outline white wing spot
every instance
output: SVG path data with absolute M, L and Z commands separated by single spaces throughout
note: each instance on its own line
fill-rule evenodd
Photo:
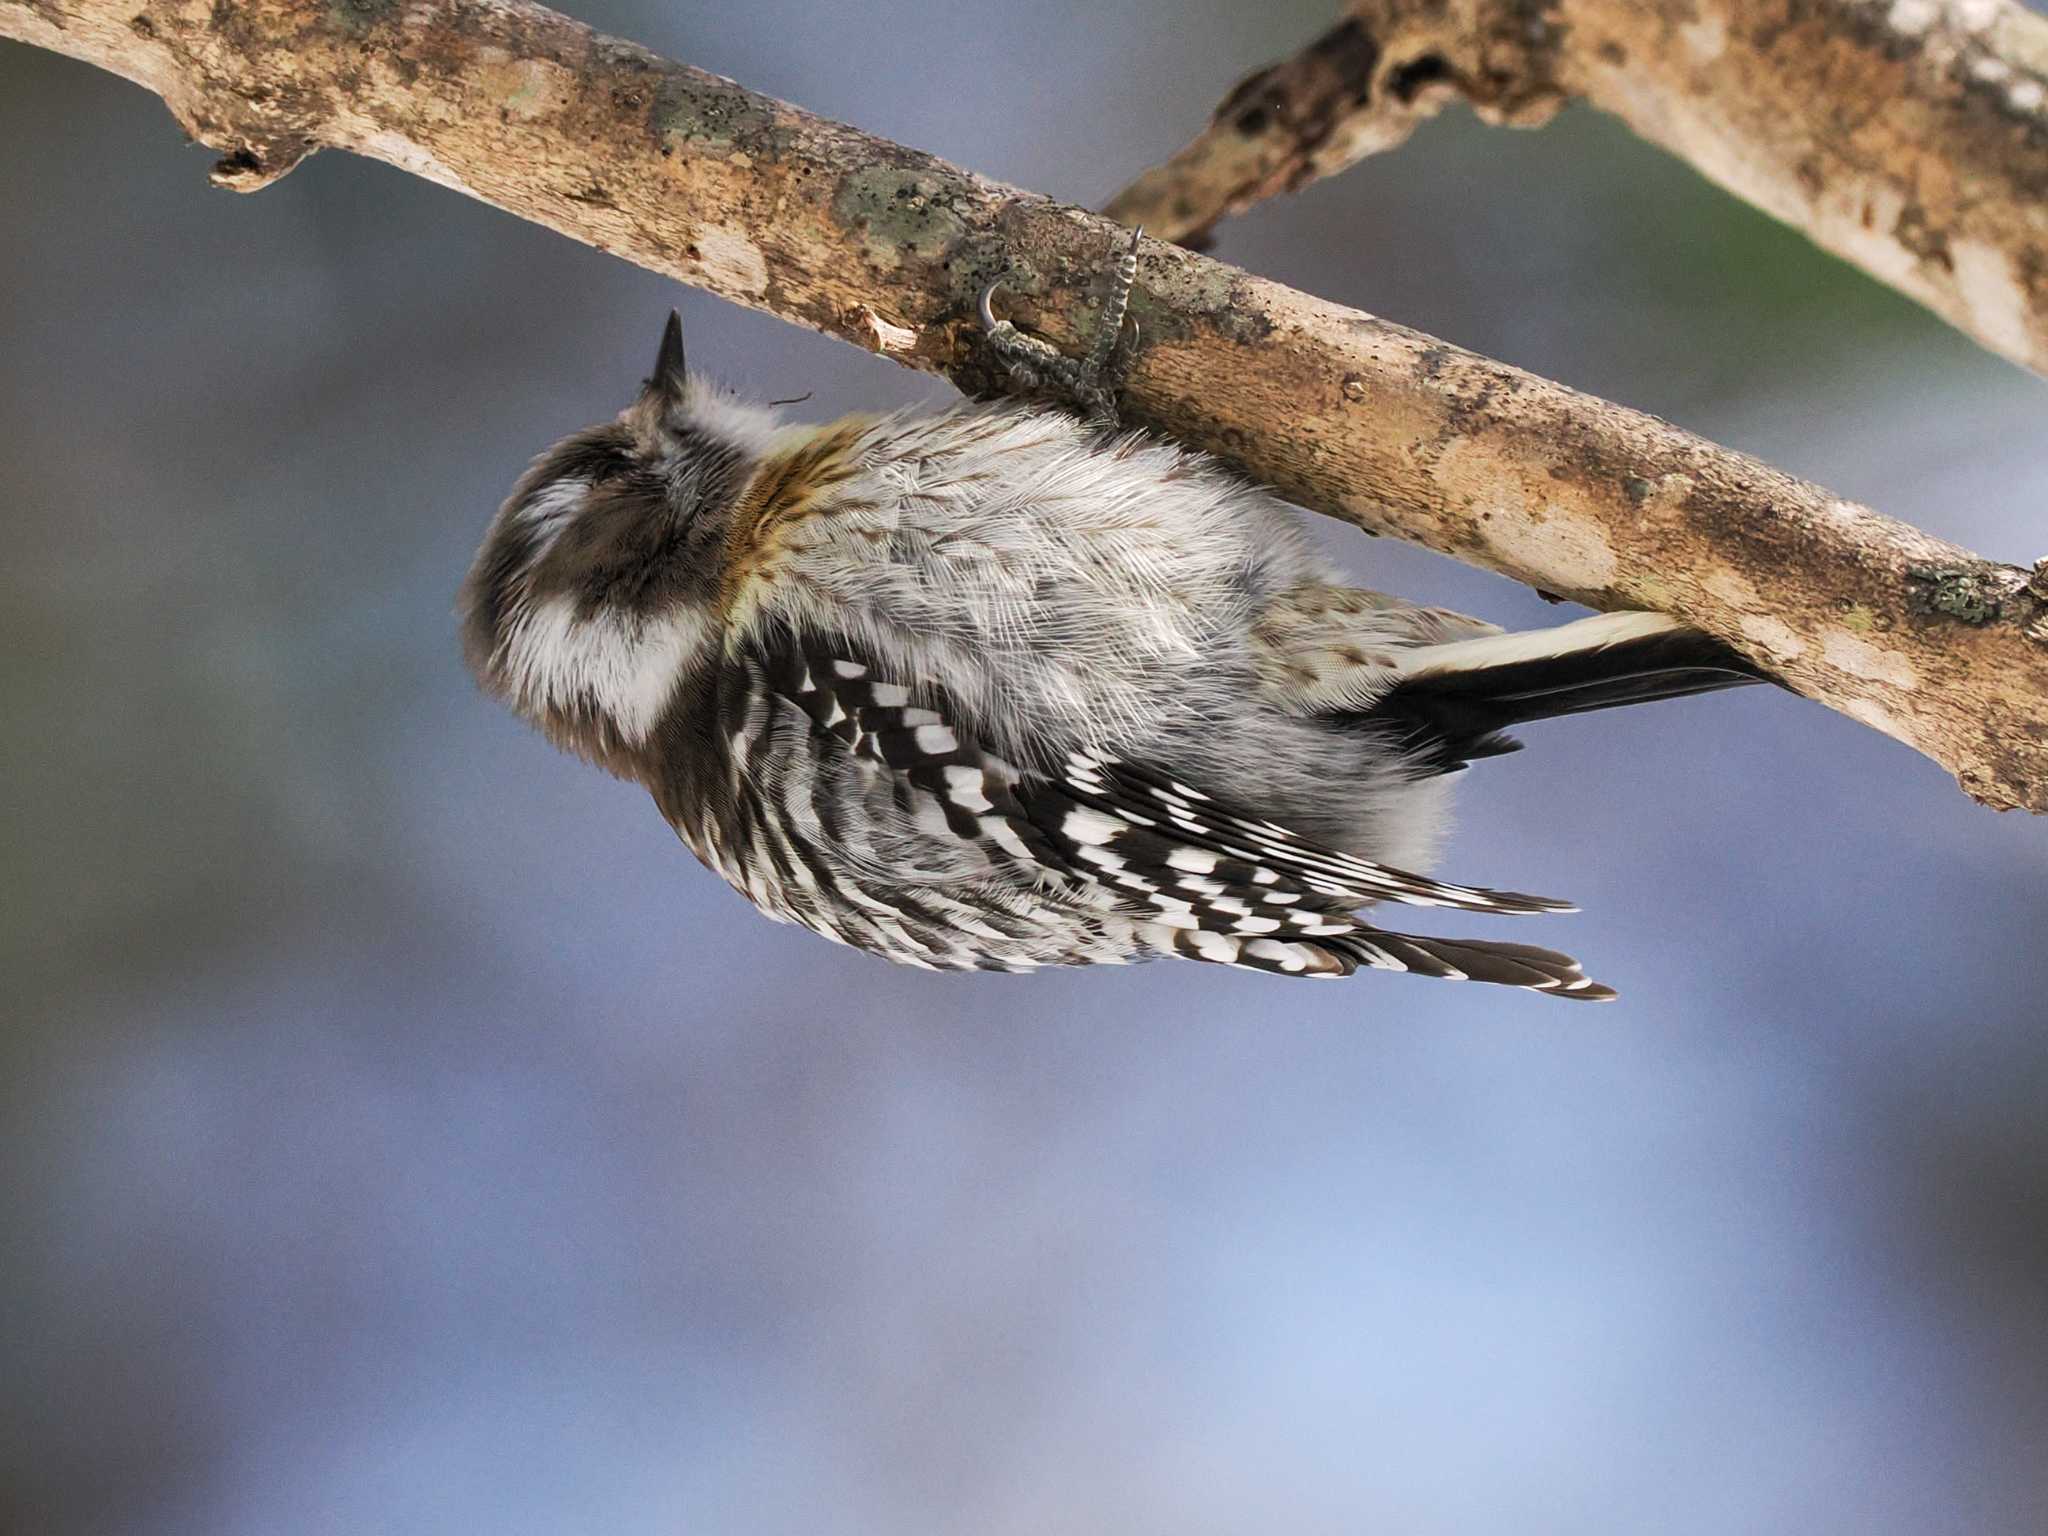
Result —
M 1306 969 L 1307 961 L 1297 946 L 1281 941 L 1269 939 L 1254 939 L 1243 946 L 1244 952 L 1252 957 L 1273 962 L 1283 971 L 1289 973 L 1298 973 Z
M 980 770 L 965 766 L 954 765 L 946 767 L 945 774 L 948 798 L 956 805 L 971 812 L 979 813 L 992 810 L 992 803 L 985 794 L 983 776 Z
M 1013 857 L 1021 861 L 1033 862 L 1033 855 L 1006 819 L 998 816 L 982 816 L 979 823 L 983 833 Z
M 1076 808 L 1068 813 L 1062 824 L 1063 833 L 1078 843 L 1089 845 L 1105 844 L 1126 830 L 1125 823 L 1087 808 Z

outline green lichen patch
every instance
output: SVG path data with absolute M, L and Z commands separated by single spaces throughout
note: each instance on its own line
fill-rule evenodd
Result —
M 693 151 L 729 154 L 740 151 L 777 159 L 786 147 L 784 131 L 771 105 L 728 83 L 679 73 L 664 74 L 650 89 L 649 130 L 655 138 L 669 148 L 687 147 Z
M 1907 570 L 1908 604 L 1916 612 L 1942 615 L 1973 626 L 1986 624 L 2000 617 L 2003 610 L 2004 593 L 1983 571 L 1967 567 L 1913 566 Z
M 1211 261 L 1184 262 L 1140 285 L 1132 294 L 1130 311 L 1149 340 L 1183 341 L 1198 327 L 1240 344 L 1253 344 L 1268 338 L 1275 328 L 1271 319 L 1252 297 L 1245 274 Z
M 956 245 L 970 228 L 941 177 L 918 165 L 881 164 L 862 167 L 844 177 L 834 198 L 833 213 L 842 224 L 861 233 L 870 253 L 890 266 L 900 265 L 905 259 L 940 260 Z

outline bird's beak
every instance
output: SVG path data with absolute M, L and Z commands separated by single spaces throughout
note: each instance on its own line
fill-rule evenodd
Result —
M 652 374 L 647 383 L 647 392 L 671 402 L 680 400 L 685 387 L 686 367 L 680 313 L 672 310 L 665 327 Z

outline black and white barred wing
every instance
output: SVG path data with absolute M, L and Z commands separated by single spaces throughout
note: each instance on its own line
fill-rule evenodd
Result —
M 663 807 L 702 859 L 767 914 L 900 963 L 924 968 L 1031 970 L 1055 964 L 1113 963 L 1137 958 L 1127 922 L 1080 888 L 1041 887 L 1026 873 L 1050 867 L 1056 858 L 1004 787 L 1016 777 L 952 735 L 938 711 L 912 706 L 908 690 L 829 650 L 809 653 L 784 640 L 771 647 L 751 645 L 728 657 L 719 684 L 709 753 Z
M 867 769 L 866 799 L 884 787 L 890 808 L 944 847 L 956 878 L 951 883 L 912 876 L 918 922 L 905 928 L 919 934 L 950 905 L 978 910 L 995 900 L 1000 934 L 963 931 L 972 959 L 938 956 L 930 939 L 918 964 L 988 964 L 1014 968 L 1160 953 L 1285 974 L 1341 977 L 1365 966 L 1444 978 L 1481 980 L 1583 999 L 1612 997 L 1564 954 L 1527 945 L 1442 939 L 1382 931 L 1350 915 L 1358 908 L 1385 901 L 1505 914 L 1569 911 L 1570 905 L 1544 898 L 1451 884 L 1327 848 L 1150 767 L 1083 752 L 1043 769 L 1021 769 L 981 749 L 942 699 L 903 680 L 885 678 L 845 647 L 785 641 L 751 661 L 768 690 L 800 708 L 813 730 Z M 840 808 L 839 825 L 797 829 L 819 844 L 804 881 L 832 881 L 830 838 L 862 847 Z M 1056 937 L 1088 951 L 1023 958 L 1032 939 Z M 758 751 L 735 739 L 733 761 L 760 765 Z M 1053 906 L 1036 936 L 1027 917 L 1042 902 Z M 863 878 L 865 899 L 889 901 Z
M 1045 794 L 1056 803 L 1071 799 L 1077 808 L 1064 812 L 1061 829 L 1092 844 L 1080 857 L 1116 869 L 1114 877 L 1164 909 L 1156 920 L 1171 927 L 1173 951 L 1200 959 L 1291 974 L 1348 975 L 1360 965 L 1450 979 L 1482 980 L 1586 1000 L 1611 1000 L 1613 991 L 1589 980 L 1571 957 L 1544 948 L 1496 941 L 1460 941 L 1382 931 L 1348 914 L 1379 901 L 1509 914 L 1573 911 L 1568 903 L 1515 893 L 1449 884 L 1327 848 L 1146 767 L 1077 752 Z

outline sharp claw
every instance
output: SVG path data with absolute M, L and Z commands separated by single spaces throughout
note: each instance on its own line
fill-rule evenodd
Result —
M 1128 244 L 1118 259 L 1098 320 L 1098 334 L 1086 357 L 1068 357 L 1049 344 L 1020 330 L 1011 322 L 998 319 L 993 305 L 1001 280 L 991 282 L 979 293 L 977 317 L 994 353 L 1019 389 L 1033 394 L 1050 380 L 1068 403 L 1085 408 L 1090 416 L 1113 427 L 1117 419 L 1117 398 L 1123 378 L 1133 363 L 1140 328 L 1126 313 L 1135 274 L 1143 227 L 1132 227 Z

